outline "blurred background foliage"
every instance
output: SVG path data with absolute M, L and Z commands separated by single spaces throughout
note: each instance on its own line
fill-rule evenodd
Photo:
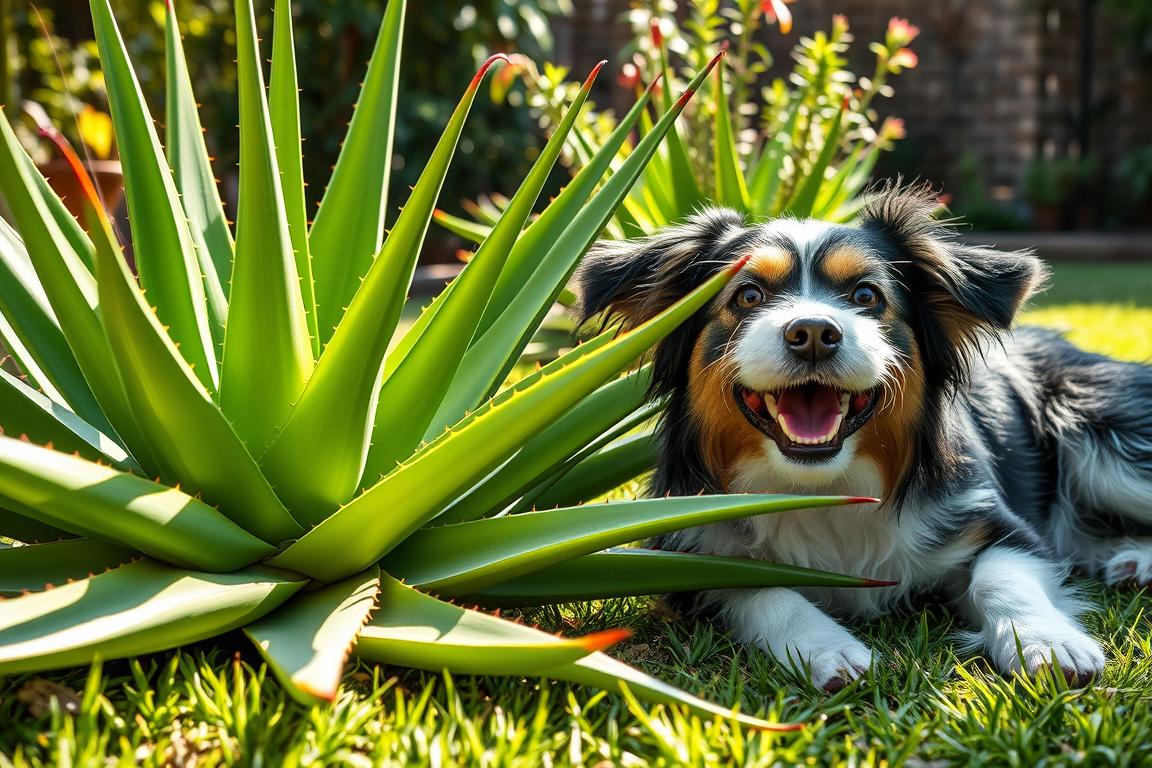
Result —
M 393 175 L 394 199 L 404 199 L 462 91 L 487 53 L 498 49 L 546 59 L 552 52 L 551 17 L 571 11 L 571 0 L 477 0 L 423 0 L 409 8 L 402 72 Z M 306 179 L 327 179 L 360 87 L 360 76 L 371 53 L 387 0 L 294 0 L 294 7 Z M 0 0 L 0 13 L 11 26 L 8 62 L 13 75 L 10 95 L 0 92 L 0 101 L 34 100 L 76 145 L 81 137 L 72 114 L 108 112 L 88 14 L 74 12 L 84 0 Z M 205 125 L 211 126 L 207 140 L 228 199 L 234 198 L 237 114 L 232 0 L 174 0 Z M 474 110 L 441 199 L 447 208 L 477 190 L 509 189 L 526 173 L 540 146 L 540 131 L 529 114 L 480 99 Z M 115 9 L 144 91 L 156 115 L 163 115 L 164 50 L 164 0 L 116 0 Z M 270 41 L 271 1 L 257 1 L 257 18 L 262 22 L 261 36 Z M 31 127 L 25 125 L 22 136 L 30 148 L 44 154 Z M 314 186 L 309 191 L 312 212 L 323 190 Z

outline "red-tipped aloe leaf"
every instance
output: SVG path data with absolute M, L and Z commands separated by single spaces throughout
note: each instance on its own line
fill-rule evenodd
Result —
M 366 571 L 336 584 L 295 596 L 275 612 L 247 626 L 245 631 L 289 693 L 304 704 L 314 704 L 335 699 L 346 660 L 375 607 L 380 587 L 380 571 L 375 565 Z

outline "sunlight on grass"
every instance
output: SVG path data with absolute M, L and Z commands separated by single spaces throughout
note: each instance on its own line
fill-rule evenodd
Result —
M 1026 312 L 1022 318 L 1023 323 L 1041 325 L 1061 331 L 1074 343 L 1085 349 L 1127 360 L 1145 362 L 1152 361 L 1152 309 L 1118 304 L 1070 304 L 1042 308 Z

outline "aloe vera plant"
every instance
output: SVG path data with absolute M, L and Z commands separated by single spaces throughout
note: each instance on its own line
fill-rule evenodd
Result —
M 49 669 L 167 649 L 242 627 L 291 694 L 306 703 L 334 698 L 349 652 L 372 661 L 436 670 L 542 676 L 614 688 L 767 727 L 780 727 L 699 700 L 611 659 L 601 651 L 627 634 L 616 631 L 567 640 L 447 601 L 519 605 L 681 589 L 782 584 L 866 585 L 866 580 L 745 561 L 633 549 L 601 550 L 677 528 L 854 499 L 748 495 L 579 505 L 644 466 L 652 447 L 644 433 L 613 441 L 653 414 L 646 400 L 647 368 L 629 368 L 654 343 L 707 302 L 740 267 L 738 263 L 644 326 L 617 338 L 608 331 L 508 387 L 507 376 L 582 255 L 605 226 L 712 65 L 705 68 L 602 185 L 602 179 L 645 107 L 646 94 L 571 184 L 525 229 L 544 182 L 588 95 L 593 72 L 520 188 L 460 276 L 407 328 L 397 331 L 415 261 L 464 122 L 491 58 L 467 89 L 393 228 L 383 232 L 405 3 L 390 1 L 353 121 L 315 221 L 306 221 L 290 7 L 276 0 L 270 82 L 265 86 L 251 0 L 235 0 L 240 114 L 240 188 L 235 230 L 226 221 L 201 133 L 172 5 L 167 9 L 167 133 L 162 143 L 144 103 L 108 0 L 90 3 L 122 155 L 137 277 L 89 187 L 86 227 L 70 217 L 0 119 L 0 187 L 18 226 L 0 225 L 0 335 L 23 375 L 0 374 L 0 535 L 17 544 L 0 550 L 0 674 Z

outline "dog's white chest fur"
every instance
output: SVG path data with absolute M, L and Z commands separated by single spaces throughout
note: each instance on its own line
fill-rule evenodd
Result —
M 973 547 L 964 541 L 941 548 L 924 521 L 932 519 L 930 514 L 905 514 L 898 519 L 888 509 L 872 504 L 813 509 L 762 516 L 749 521 L 753 530 L 752 540 L 740 543 L 748 549 L 738 554 L 768 561 L 898 582 L 896 586 L 871 589 L 797 588 L 800 592 L 830 612 L 845 616 L 867 617 L 880 615 L 918 591 L 927 590 L 949 576 L 972 555 Z M 796 471 L 779 466 L 771 454 L 775 447 L 767 447 L 768 455 L 746 460 L 736 466 L 731 491 L 753 493 L 778 492 L 828 495 L 881 496 L 882 485 L 876 466 L 868 459 L 852 458 L 834 475 L 798 477 Z

